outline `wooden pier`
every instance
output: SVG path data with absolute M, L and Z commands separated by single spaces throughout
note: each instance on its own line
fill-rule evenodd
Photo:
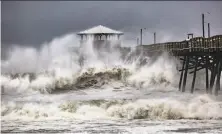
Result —
M 180 73 L 179 88 L 180 91 L 185 92 L 188 73 L 193 74 L 192 83 L 190 90 L 191 93 L 195 92 L 194 91 L 195 84 L 197 71 L 203 70 L 204 69 L 205 70 L 206 82 L 206 92 L 212 94 L 218 95 L 218 91 L 220 90 L 220 82 L 222 67 L 222 35 L 217 35 L 209 38 L 197 37 L 189 39 L 191 40 L 186 40 L 179 42 L 172 42 L 162 43 L 147 45 L 141 45 L 137 47 L 137 52 L 141 53 L 141 51 L 143 55 L 151 56 L 158 55 L 163 52 L 168 52 L 170 55 L 175 56 L 181 61 L 182 65 L 182 67 L 178 70 L 182 73 Z M 214 88 L 214 93 L 213 91 L 213 87 L 216 87 Z

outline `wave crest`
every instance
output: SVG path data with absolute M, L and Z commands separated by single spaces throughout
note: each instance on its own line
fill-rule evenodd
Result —
M 151 99 L 141 100 L 143 99 L 135 100 L 99 100 L 77 101 L 72 101 L 64 102 L 60 104 L 56 104 L 48 103 L 50 104 L 26 103 L 25 104 L 19 103 L 9 103 L 11 104 L 2 103 L 2 108 L 1 110 L 3 118 L 18 117 L 30 117 L 35 119 L 38 118 L 48 118 L 52 117 L 57 118 L 64 118 L 68 117 L 77 118 L 87 118 L 85 119 L 93 118 L 97 118 L 130 119 L 130 120 L 135 119 L 163 120 L 172 119 L 170 120 L 187 119 L 198 119 L 202 120 L 207 119 L 222 119 L 221 113 L 222 111 L 222 103 L 214 101 L 207 96 L 200 96 L 188 102 L 183 102 L 175 100 L 169 99 Z
M 31 78 L 29 74 L 21 74 L 10 76 L 1 76 L 2 80 L 3 78 L 2 86 L 5 90 L 10 89 L 18 90 L 19 86 L 23 85 L 21 84 L 26 84 L 27 87 L 24 89 L 30 89 L 39 91 L 42 93 L 53 93 L 57 91 L 68 90 L 74 90 L 90 88 L 90 87 L 94 88 L 98 88 L 106 84 L 108 84 L 112 81 L 122 81 L 122 82 L 126 81 L 126 78 L 131 75 L 129 69 L 117 67 L 113 67 L 115 68 L 106 68 L 102 70 L 96 70 L 96 68 L 90 68 L 83 70 L 79 73 L 74 74 L 67 77 L 68 76 L 56 76 L 58 75 L 51 73 L 39 74 L 31 74 Z M 12 82 L 17 83 L 14 87 L 11 86 L 13 86 Z M 25 80 L 28 82 L 24 83 L 24 81 Z

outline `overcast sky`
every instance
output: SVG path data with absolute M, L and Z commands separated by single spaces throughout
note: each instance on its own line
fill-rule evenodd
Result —
M 218 34 L 222 34 L 222 1 L 204 1 L 200 2 L 196 1 L 192 2 L 184 1 L 179 2 L 171 1 L 160 1 L 156 2 L 150 1 L 144 2 L 131 2 L 127 1 L 119 2 L 115 1 L 107 2 L 97 2 L 93 1 L 89 2 L 71 1 L 67 2 L 57 1 L 50 1 L 46 2 L 42 1 L 27 1 L 29 2 L 21 1 L 2 1 L 2 21 L 1 25 L 2 31 L 2 50 L 6 47 L 15 44 L 38 47 L 46 41 L 50 41 L 54 38 L 69 33 L 81 31 L 96 25 L 104 25 L 111 28 L 125 32 L 125 35 L 134 40 L 139 34 L 139 28 L 146 28 L 145 39 L 144 37 L 145 42 L 150 43 L 153 32 L 157 32 L 157 40 L 161 41 L 166 40 L 177 40 L 184 39 L 187 33 L 193 32 L 197 36 L 201 36 L 201 13 L 206 13 L 206 22 L 211 22 L 211 32 L 213 35 Z M 208 11 L 211 14 L 207 14 Z

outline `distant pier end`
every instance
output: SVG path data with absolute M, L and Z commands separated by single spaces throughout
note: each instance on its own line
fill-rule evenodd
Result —
M 113 48 L 120 48 L 121 46 L 121 35 L 123 35 L 123 32 L 111 29 L 107 27 L 100 25 L 99 25 L 86 30 L 82 31 L 76 34 L 79 35 L 81 39 L 80 40 L 80 47 L 82 47 L 88 43 L 92 43 L 93 48 L 97 50 L 106 49 L 104 50 L 109 50 Z M 89 42 L 90 41 L 92 42 Z

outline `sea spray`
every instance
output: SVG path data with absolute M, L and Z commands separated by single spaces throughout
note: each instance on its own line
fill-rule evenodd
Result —
M 148 61 L 147 65 L 143 66 L 137 70 L 129 77 L 128 81 L 134 85 L 138 87 L 143 88 L 160 87 L 165 88 L 168 86 L 170 86 L 171 87 L 176 85 L 178 77 L 178 74 L 174 71 L 176 70 L 175 59 L 170 59 L 171 58 L 164 54 L 163 56 L 162 54 L 155 62 L 149 63 Z

